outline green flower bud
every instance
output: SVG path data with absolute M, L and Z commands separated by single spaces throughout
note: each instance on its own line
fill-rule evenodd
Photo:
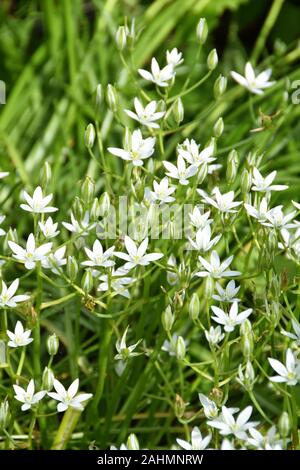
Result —
M 87 293 L 88 293 L 92 290 L 93 286 L 93 278 L 92 273 L 90 270 L 86 270 L 84 274 L 81 281 L 81 286 L 83 290 Z
M 234 148 L 229 154 L 228 156 L 227 163 L 226 175 L 226 179 L 229 184 L 233 183 L 235 179 L 237 174 L 238 166 L 239 161 L 237 152 Z
M 200 18 L 199 22 L 198 22 L 196 30 L 196 34 L 197 38 L 201 45 L 203 45 L 206 41 L 208 34 L 208 29 L 207 22 L 205 18 Z
M 200 311 L 200 301 L 198 296 L 197 293 L 193 293 L 189 304 L 189 314 L 190 318 L 194 321 L 198 319 Z
M 50 368 L 46 367 L 45 366 L 42 377 L 42 388 L 47 391 L 48 391 L 52 390 L 55 377 L 53 372 Z
M 244 372 L 241 363 L 238 369 L 238 382 L 247 390 L 252 390 L 254 385 L 255 379 L 255 373 L 252 365 L 250 361 L 247 361 L 246 366 Z
M 207 58 L 207 65 L 209 70 L 212 71 L 217 67 L 218 63 L 218 55 L 216 49 L 212 49 Z
M 211 299 L 211 297 L 214 291 L 214 280 L 210 277 L 208 276 L 205 280 L 205 296 L 207 299 Z
M 110 207 L 110 198 L 108 193 L 106 192 L 105 192 L 100 196 L 99 201 L 99 212 L 101 217 L 102 217 L 108 214 Z
M 117 111 L 118 105 L 118 97 L 117 92 L 114 86 L 108 83 L 106 93 L 106 98 L 107 104 L 110 110 L 114 113 Z
M 74 282 L 76 280 L 78 273 L 78 264 L 76 258 L 72 256 L 69 256 L 67 260 L 67 264 L 66 267 L 68 278 L 69 278 L 71 282 Z
M 242 352 L 245 358 L 248 360 L 251 358 L 253 352 L 254 346 L 253 336 L 252 331 L 251 333 L 247 333 L 242 336 L 241 341 L 241 346 Z
M 18 235 L 16 229 L 12 229 L 11 226 L 5 236 L 3 244 L 3 252 L 4 254 L 11 253 L 11 250 L 8 244 L 8 241 L 12 241 L 16 243 L 18 243 Z
M 186 352 L 186 348 L 184 340 L 182 337 L 183 336 L 179 336 L 176 341 L 175 350 L 177 359 L 179 360 L 183 360 L 185 357 Z
M 127 440 L 127 446 L 128 450 L 139 450 L 139 443 L 137 438 L 135 434 L 131 433 L 133 434 L 130 434 Z
M 149 158 L 147 161 L 147 162 L 146 166 L 149 173 L 154 174 L 155 168 L 155 166 L 153 158 Z
M 72 212 L 76 220 L 81 221 L 83 218 L 84 212 L 84 208 L 83 203 L 79 197 L 75 196 L 74 201 L 72 205 Z
M 291 422 L 288 414 L 285 410 L 281 415 L 279 419 L 278 426 L 279 431 L 282 438 L 286 438 L 289 436 L 291 429 Z
M 173 325 L 175 321 L 175 317 L 173 313 L 170 305 L 168 305 L 166 309 L 162 312 L 161 319 L 162 324 L 165 331 L 168 332 L 172 330 Z
M 218 138 L 223 134 L 224 128 L 224 122 L 221 116 L 216 122 L 214 126 L 214 134 L 216 138 Z
M 96 220 L 97 220 L 100 214 L 100 209 L 99 202 L 98 198 L 94 198 L 94 199 L 91 206 L 90 213 L 91 219 Z
M 204 181 L 206 177 L 208 172 L 208 168 L 207 164 L 202 164 L 204 165 L 201 165 L 198 171 L 197 178 L 197 185 L 199 185 Z
M 248 193 L 249 193 L 250 190 L 252 185 L 252 178 L 250 172 L 245 168 L 244 168 L 241 175 L 241 190 L 244 195 Z
M 55 333 L 48 337 L 47 342 L 47 350 L 49 355 L 52 356 L 56 355 L 58 351 L 59 345 L 59 340 L 56 334 Z
M 175 102 L 172 109 L 173 110 L 173 114 L 175 121 L 178 125 L 183 121 L 184 117 L 184 108 L 182 102 L 182 101 L 179 97 Z
M 0 429 L 1 431 L 5 429 L 9 426 L 10 419 L 11 417 L 10 413 L 9 404 L 7 400 L 5 399 L 0 405 Z
M 95 129 L 93 124 L 91 122 L 87 127 L 85 131 L 84 137 L 84 141 L 87 148 L 90 149 L 93 147 L 96 135 Z
M 182 418 L 184 414 L 187 405 L 184 401 L 180 395 L 176 394 L 175 399 L 174 409 L 175 415 L 178 419 Z
M 227 78 L 222 75 L 219 75 L 214 84 L 214 93 L 215 99 L 217 99 L 221 97 L 224 93 L 226 91 L 227 85 Z
M 93 199 L 95 191 L 95 185 L 91 178 L 87 176 L 84 181 L 81 187 L 81 195 L 82 199 L 86 204 L 90 204 Z
M 115 37 L 116 44 L 118 49 L 121 51 L 125 49 L 127 42 L 127 34 L 126 27 L 124 26 L 119 26 L 119 27 L 117 30 Z
M 44 164 L 40 173 L 40 177 L 41 185 L 43 188 L 46 188 L 49 183 L 51 179 L 52 173 L 50 164 L 46 161 Z

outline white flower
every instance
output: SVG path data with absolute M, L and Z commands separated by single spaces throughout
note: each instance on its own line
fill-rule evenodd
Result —
M 256 219 L 260 222 L 262 222 L 266 221 L 267 217 L 268 209 L 268 203 L 266 198 L 264 196 L 261 201 L 258 208 L 246 203 L 244 205 L 246 209 L 248 214 L 252 217 Z
M 176 199 L 170 195 L 176 190 L 176 186 L 170 186 L 169 188 L 169 181 L 167 177 L 165 177 L 159 182 L 161 183 L 157 183 L 154 179 L 153 183 L 153 187 L 154 191 L 151 191 L 151 194 L 154 200 L 160 201 L 160 203 L 165 203 L 172 202 Z
M 247 444 L 252 446 L 259 450 L 281 450 L 282 442 L 276 438 L 276 427 L 272 426 L 268 431 L 266 435 L 264 436 L 258 431 L 254 428 L 250 428 L 249 431 L 251 437 L 246 440 Z
M 126 149 L 108 147 L 108 151 L 114 155 L 119 157 L 127 161 L 131 161 L 134 166 L 143 166 L 143 160 L 149 158 L 154 152 L 155 138 L 151 137 L 144 139 L 140 130 L 133 131 Z
M 18 321 L 15 327 L 14 333 L 8 330 L 7 331 L 7 336 L 9 337 L 10 341 L 8 341 L 8 346 L 15 348 L 25 346 L 31 343 L 34 339 L 30 338 L 31 332 L 31 330 L 24 330 L 22 323 Z
M 194 139 L 186 139 L 183 144 L 178 147 L 178 153 L 186 160 L 192 165 L 198 167 L 204 164 L 208 164 L 217 159 L 213 157 L 214 149 L 214 143 L 203 149 L 200 153 L 199 146 Z
M 155 261 L 163 257 L 163 253 L 155 253 L 145 254 L 148 246 L 148 238 L 145 238 L 138 247 L 135 243 L 129 236 L 125 235 L 125 246 L 128 254 L 120 252 L 115 252 L 115 256 L 116 256 L 128 262 L 124 266 L 124 270 L 129 270 L 139 265 L 144 266 L 148 265 L 150 262 Z
M 211 205 L 216 208 L 219 212 L 224 213 L 235 213 L 238 211 L 234 209 L 243 203 L 234 201 L 234 191 L 230 191 L 227 193 L 222 194 L 218 188 L 214 188 L 212 192 L 214 199 L 210 197 L 202 190 L 198 189 L 198 193 L 202 196 L 205 202 Z
M 19 279 L 15 279 L 7 289 L 7 287 L 6 283 L 2 280 L 2 291 L 0 295 L 0 307 L 11 307 L 13 308 L 17 306 L 17 303 L 25 301 L 29 299 L 29 295 L 18 295 L 16 296 L 14 295 L 17 290 L 19 286 Z
M 67 260 L 64 258 L 66 250 L 66 246 L 63 246 L 59 248 L 54 252 L 47 257 L 42 260 L 42 266 L 46 269 L 51 269 L 54 274 L 59 274 L 59 270 L 57 269 L 67 264 Z
M 128 325 L 124 333 L 121 338 L 117 340 L 116 345 L 115 344 L 118 354 L 115 355 L 114 359 L 117 360 L 126 360 L 131 357 L 135 357 L 140 355 L 143 353 L 134 352 L 134 351 L 139 344 L 143 340 L 141 339 L 133 345 L 129 346 L 126 345 L 126 337 L 129 327 Z
M 218 419 L 216 420 L 208 421 L 207 424 L 212 427 L 219 429 L 220 434 L 226 436 L 232 434 L 239 439 L 247 439 L 246 431 L 254 427 L 259 423 L 255 422 L 248 422 L 253 410 L 252 406 L 248 406 L 241 412 L 239 414 L 236 419 L 233 417 L 233 413 L 225 406 L 222 407 L 222 416 L 221 414 L 222 421 Z
M 176 346 L 179 335 L 175 333 L 172 336 L 171 341 L 165 340 L 161 348 L 162 351 L 166 352 L 171 356 L 176 356 Z M 186 348 L 188 344 L 188 342 L 187 341 L 183 339 L 184 345 Z
M 262 225 L 269 227 L 273 227 L 273 228 L 281 230 L 286 229 L 297 227 L 297 223 L 295 222 L 291 222 L 294 217 L 295 217 L 296 213 L 296 211 L 294 211 L 286 215 L 285 216 L 282 210 L 282 206 L 277 206 L 272 209 L 269 210 L 266 215 L 267 219 L 267 221 L 262 223 Z
M 207 340 L 210 344 L 215 345 L 219 343 L 224 338 L 225 334 L 223 333 L 222 332 L 221 327 L 218 325 L 215 329 L 212 325 L 209 330 L 210 331 L 205 330 L 205 335 Z
M 7 217 L 4 215 L 0 215 L 0 226 L 5 219 Z M 0 227 L 0 236 L 4 236 L 6 232 Z
M 55 237 L 61 232 L 57 230 L 58 224 L 59 223 L 53 223 L 53 220 L 51 216 L 47 218 L 46 222 L 43 222 L 39 221 L 39 226 L 41 231 L 45 237 L 50 239 Z
M 198 229 L 202 229 L 207 225 L 212 223 L 214 221 L 211 219 L 209 219 L 210 214 L 210 210 L 202 214 L 197 206 L 193 208 L 193 212 L 189 214 L 189 217 L 192 225 Z
M 111 289 L 118 295 L 128 298 L 130 298 L 130 294 L 127 285 L 132 283 L 136 280 L 132 277 L 127 276 L 128 271 L 121 267 L 114 271 L 112 271 L 110 279 L 108 275 L 106 274 L 100 276 L 99 279 L 101 282 L 98 287 L 98 291 L 107 291 Z
M 251 189 L 254 191 L 261 192 L 280 191 L 284 190 L 288 188 L 288 186 L 284 185 L 272 185 L 272 183 L 276 177 L 277 171 L 275 171 L 271 172 L 268 176 L 264 178 L 257 168 L 253 168 L 253 174 L 252 183 L 253 185 Z
M 81 221 L 77 221 L 74 216 L 72 212 L 71 213 L 71 224 L 66 222 L 62 222 L 62 223 L 66 229 L 73 233 L 83 236 L 87 236 L 88 235 L 90 230 L 94 228 L 97 225 L 94 223 L 90 223 L 90 218 L 89 213 L 90 212 L 86 211 L 84 217 Z
M 231 71 L 232 78 L 242 86 L 247 89 L 251 92 L 255 94 L 262 95 L 263 93 L 263 89 L 270 87 L 276 82 L 272 81 L 274 82 L 269 81 L 272 71 L 270 68 L 262 72 L 256 76 L 253 68 L 250 62 L 247 62 L 245 66 L 245 76 L 243 76 L 238 73 L 234 71 Z
M 300 346 L 300 325 L 296 320 L 292 319 L 292 324 L 294 332 L 295 333 L 291 333 L 283 330 L 281 332 L 284 336 L 286 336 L 295 341 L 298 346 Z
M 24 198 L 28 204 L 21 204 L 20 206 L 23 210 L 34 213 L 45 213 L 54 212 L 58 210 L 57 208 L 51 206 L 47 207 L 50 202 L 51 202 L 53 195 L 51 194 L 47 196 L 43 196 L 42 188 L 39 185 L 35 190 L 32 197 L 25 191 L 23 193 Z
M 56 391 L 57 392 L 48 392 L 48 395 L 55 400 L 59 402 L 57 405 L 57 411 L 62 412 L 66 410 L 70 407 L 82 411 L 83 407 L 82 403 L 86 401 L 92 397 L 92 394 L 88 393 L 77 394 L 79 385 L 79 381 L 77 378 L 69 387 L 67 391 L 64 386 L 55 378 L 53 385 Z
M 47 391 L 40 391 L 36 393 L 35 392 L 35 387 L 33 379 L 30 381 L 26 390 L 21 387 L 18 385 L 13 385 L 14 390 L 16 394 L 14 398 L 24 404 L 21 407 L 21 411 L 25 411 L 31 408 L 31 406 L 36 404 L 37 403 L 45 396 L 46 392 Z
M 233 443 L 227 439 L 225 437 L 222 442 L 220 450 L 230 450 L 228 451 L 236 450 Z
M 26 249 L 23 248 L 16 243 L 12 241 L 8 241 L 8 245 L 14 253 L 13 256 L 20 262 L 24 263 L 26 269 L 30 270 L 34 268 L 36 264 L 36 262 L 41 261 L 45 258 L 50 251 L 52 247 L 52 242 L 44 244 L 39 247 L 36 247 L 34 235 L 31 233 L 28 237 L 26 245 Z
M 182 53 L 180 52 L 178 52 L 177 48 L 173 48 L 171 51 L 167 51 L 166 53 L 166 57 L 167 63 L 173 66 L 173 68 L 174 68 L 182 63 L 184 60 L 182 57 Z
M 199 392 L 198 396 L 201 403 L 203 407 L 204 415 L 205 413 L 206 418 L 210 419 L 214 419 L 218 417 L 218 409 L 216 403 L 205 396 L 204 394 L 200 393 Z
M 181 447 L 186 450 L 202 450 L 206 449 L 209 444 L 211 440 L 211 435 L 209 435 L 202 439 L 202 435 L 198 427 L 194 427 L 191 433 L 191 443 L 188 442 L 184 440 L 177 438 L 176 440 L 180 447 Z
M 155 121 L 159 120 L 160 118 L 164 116 L 165 112 L 161 111 L 162 112 L 156 112 L 157 107 L 157 103 L 154 101 L 152 101 L 144 108 L 138 98 L 134 98 L 134 105 L 136 113 L 129 110 L 124 110 L 128 116 L 146 126 L 152 128 L 159 128 L 159 125 Z
M 199 256 L 200 261 L 205 270 L 206 271 L 200 271 L 195 273 L 196 276 L 201 277 L 206 277 L 208 276 L 213 278 L 218 279 L 225 277 L 231 277 L 238 276 L 241 274 L 239 271 L 235 271 L 227 270 L 233 259 L 233 256 L 231 256 L 221 263 L 218 253 L 216 251 L 212 251 L 210 258 L 210 262 L 206 261 L 203 257 Z
M 2 179 L 9 175 L 9 172 L 0 172 L 0 179 Z
M 230 308 L 229 313 L 225 313 L 223 310 L 218 307 L 214 306 L 211 307 L 215 315 L 212 318 L 213 320 L 222 325 L 224 325 L 224 330 L 227 332 L 232 332 L 236 326 L 242 324 L 248 316 L 252 313 L 252 309 L 247 309 L 238 314 L 238 303 L 234 302 Z
M 173 64 L 168 64 L 162 69 L 160 69 L 159 65 L 156 59 L 152 57 L 151 66 L 151 73 L 143 69 L 138 69 L 139 74 L 146 80 L 155 83 L 157 86 L 166 87 L 169 85 L 169 81 L 174 77 L 174 68 Z
M 287 383 L 287 385 L 292 386 L 296 385 L 300 378 L 300 364 L 294 355 L 291 349 L 287 349 L 286 356 L 286 365 L 284 365 L 279 361 L 272 358 L 267 358 L 271 366 L 279 375 L 271 377 L 270 380 L 274 382 L 283 383 Z
M 217 282 L 216 284 L 216 288 L 218 292 L 219 295 L 213 294 L 212 297 L 215 300 L 222 302 L 238 302 L 241 300 L 235 296 L 237 295 L 237 294 L 240 289 L 240 286 L 235 287 L 235 282 L 234 280 L 230 280 L 226 286 L 225 289 Z
M 172 163 L 167 161 L 163 161 L 163 164 L 168 172 L 166 174 L 170 177 L 174 179 L 178 179 L 180 184 L 183 185 L 187 185 L 188 183 L 188 179 L 195 175 L 197 173 L 197 169 L 195 166 L 191 165 L 187 167 L 184 158 L 180 155 L 178 155 L 177 162 L 177 166 Z
M 206 225 L 205 227 L 201 229 L 201 228 L 197 230 L 196 235 L 196 239 L 194 242 L 189 236 L 188 238 L 190 243 L 193 248 L 200 251 L 205 252 L 209 251 L 212 247 L 218 243 L 221 238 L 222 234 L 218 235 L 212 239 L 211 238 L 211 230 L 210 225 Z
M 95 267 L 111 267 L 115 265 L 115 262 L 110 259 L 113 256 L 115 247 L 111 247 L 104 252 L 102 245 L 100 241 L 96 239 L 93 245 L 92 251 L 86 247 L 84 249 L 89 259 L 90 260 L 80 263 L 84 266 Z

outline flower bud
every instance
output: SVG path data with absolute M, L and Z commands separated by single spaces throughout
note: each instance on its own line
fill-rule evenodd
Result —
M 254 347 L 253 335 L 252 332 L 251 333 L 247 333 L 242 336 L 241 341 L 241 347 L 244 357 L 249 360 L 252 355 Z
M 135 434 L 131 433 L 133 434 L 130 434 L 127 440 L 127 444 L 128 450 L 139 450 L 139 443 L 137 438 Z
M 84 141 L 87 148 L 90 149 L 93 147 L 96 135 L 95 129 L 93 124 L 91 122 L 87 127 L 85 131 L 84 137 Z
M 41 185 L 43 188 L 46 188 L 49 183 L 51 179 L 52 173 L 50 164 L 46 161 L 44 164 L 40 173 L 40 177 Z
M 207 65 L 209 70 L 212 71 L 217 67 L 218 63 L 218 57 L 216 49 L 212 49 L 207 58 Z
M 189 315 L 191 319 L 192 320 L 194 321 L 198 319 L 200 311 L 200 302 L 197 293 L 193 293 L 189 304 Z
M 18 235 L 16 229 L 12 229 L 11 226 L 5 236 L 3 244 L 3 252 L 4 254 L 11 253 L 11 250 L 8 244 L 8 241 L 12 241 L 16 243 L 18 243 Z
M 196 34 L 197 38 L 201 45 L 203 45 L 206 41 L 208 33 L 208 29 L 207 22 L 205 18 L 200 18 L 199 22 L 198 22 L 196 30 Z
M 198 170 L 197 179 L 197 185 L 203 184 L 202 183 L 206 177 L 208 172 L 208 168 L 207 164 L 202 164 Z
M 180 395 L 176 394 L 175 399 L 174 409 L 175 415 L 178 419 L 182 418 L 184 414 L 187 405 L 184 401 Z
M 175 321 L 175 317 L 173 313 L 170 305 L 168 305 L 166 309 L 162 312 L 161 319 L 162 324 L 165 331 L 167 332 L 171 331 L 172 328 Z
M 186 350 L 185 342 L 182 336 L 179 336 L 176 341 L 175 350 L 177 359 L 179 360 L 183 360 L 185 358 Z
M 100 196 L 99 201 L 99 213 L 101 217 L 102 217 L 108 214 L 110 207 L 110 198 L 108 193 L 106 192 L 105 192 Z
M 87 293 L 88 293 L 92 290 L 93 286 L 93 279 L 92 272 L 89 270 L 87 270 L 84 274 L 81 281 L 81 286 L 83 290 Z
M 211 297 L 214 291 L 214 280 L 210 277 L 208 276 L 205 280 L 205 296 L 207 299 L 211 299 Z
M 236 177 L 238 168 L 238 156 L 237 152 L 234 148 L 229 154 L 228 156 L 227 163 L 226 175 L 226 179 L 229 184 L 233 183 Z
M 95 189 L 95 185 L 91 178 L 87 176 L 84 181 L 81 187 L 81 195 L 82 199 L 86 204 L 90 204 L 94 196 Z
M 154 158 L 150 158 L 147 160 L 146 167 L 149 173 L 154 174 L 155 170 Z
M 114 113 L 117 111 L 118 105 L 118 97 L 117 92 L 114 86 L 108 83 L 106 93 L 106 98 L 107 104 L 110 110 Z
M 175 121 L 178 125 L 183 121 L 184 117 L 184 108 L 182 102 L 182 101 L 179 97 L 175 102 L 172 109 L 173 110 L 173 114 Z
M 247 361 L 246 366 L 244 371 L 243 373 L 243 368 L 241 363 L 238 369 L 238 382 L 247 390 L 252 391 L 255 380 L 255 373 L 252 365 L 250 361 Z
M 241 190 L 244 195 L 248 193 L 249 193 L 250 190 L 252 185 L 252 178 L 250 172 L 245 168 L 244 168 L 241 175 Z
M 115 38 L 116 43 L 118 50 L 122 51 L 126 47 L 127 41 L 127 34 L 126 27 L 124 26 L 119 26 L 116 33 Z
M 9 424 L 11 415 L 10 416 L 9 404 L 7 400 L 6 399 L 0 403 L 0 429 L 1 431 L 7 428 Z
M 49 367 L 45 367 L 42 377 L 42 386 L 43 390 L 49 391 L 52 390 L 55 377 L 53 372 Z
M 289 436 L 291 429 L 291 423 L 290 418 L 287 412 L 285 410 L 281 415 L 279 419 L 278 426 L 279 431 L 280 435 L 282 438 L 286 438 Z
M 83 203 L 79 197 L 77 196 L 75 196 L 74 201 L 72 205 L 72 212 L 76 220 L 81 221 L 83 218 L 84 212 L 84 208 Z
M 214 84 L 214 93 L 215 99 L 217 99 L 221 97 L 224 93 L 226 91 L 227 85 L 227 78 L 222 75 L 219 75 Z
M 216 138 L 218 138 L 223 134 L 224 128 L 224 122 L 221 116 L 216 122 L 214 126 L 214 134 Z
M 68 278 L 69 278 L 71 282 L 74 282 L 76 280 L 78 272 L 78 264 L 76 258 L 72 256 L 69 256 L 67 260 L 67 264 L 66 267 Z
M 91 206 L 90 213 L 91 219 L 96 220 L 97 220 L 100 214 L 100 211 L 99 202 L 98 198 L 94 198 L 94 199 Z
M 48 337 L 47 342 L 47 350 L 49 355 L 52 356 L 56 355 L 58 351 L 59 345 L 59 340 L 56 334 L 55 333 Z

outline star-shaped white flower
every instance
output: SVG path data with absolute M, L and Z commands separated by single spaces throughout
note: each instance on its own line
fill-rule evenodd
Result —
M 128 276 L 128 271 L 122 267 L 121 267 L 111 273 L 110 277 L 106 274 L 100 276 L 99 279 L 101 282 L 98 287 L 97 291 L 107 291 L 112 290 L 118 295 L 120 295 L 126 298 L 130 298 L 130 293 L 127 286 L 136 280 L 132 277 Z
M 90 230 L 91 230 L 97 225 L 94 223 L 90 223 L 90 216 L 88 211 L 86 211 L 84 215 L 84 217 L 81 221 L 77 221 L 74 216 L 72 212 L 71 213 L 71 223 L 63 222 L 62 223 L 66 229 L 75 234 L 81 235 L 83 237 L 88 235 Z
M 162 87 L 166 87 L 170 84 L 168 83 L 174 76 L 174 68 L 173 64 L 168 64 L 162 69 L 160 69 L 159 65 L 156 59 L 152 57 L 151 66 L 151 74 L 149 71 L 142 69 L 138 69 L 139 74 L 146 80 L 152 82 L 158 86 Z
M 38 403 L 46 394 L 46 391 L 40 391 L 36 393 L 35 392 L 35 387 L 33 379 L 31 379 L 28 385 L 26 390 L 24 389 L 18 385 L 13 385 L 14 390 L 16 395 L 15 394 L 15 399 L 23 403 L 21 407 L 21 411 L 25 411 L 29 409 L 34 405 Z
M 276 438 L 276 428 L 277 427 L 273 426 L 267 431 L 266 435 L 261 434 L 259 431 L 254 428 L 250 428 L 249 431 L 251 437 L 247 438 L 246 443 L 259 450 L 282 450 L 282 441 Z
M 271 381 L 281 383 L 285 383 L 290 386 L 296 385 L 300 379 L 300 363 L 293 353 L 291 349 L 287 349 L 286 356 L 286 365 L 282 364 L 281 362 L 277 360 L 272 358 L 268 358 L 271 367 L 279 374 L 270 378 Z
M 45 222 L 39 221 L 39 225 L 40 229 L 44 236 L 46 238 L 50 239 L 55 237 L 61 232 L 57 230 L 58 224 L 59 223 L 54 223 L 52 218 L 50 215 Z
M 221 302 L 238 302 L 241 300 L 235 296 L 237 295 L 237 294 L 240 288 L 240 286 L 235 287 L 235 282 L 234 280 L 230 280 L 226 286 L 225 289 L 217 282 L 216 284 L 216 288 L 218 292 L 218 295 L 214 294 L 212 296 L 213 299 L 218 301 Z
M 203 407 L 204 415 L 205 413 L 206 418 L 210 419 L 214 419 L 218 417 L 218 409 L 216 403 L 212 400 L 211 400 L 203 394 L 199 392 L 198 396 L 201 403 Z
M 43 196 L 42 188 L 39 185 L 35 190 L 32 197 L 25 191 L 23 193 L 24 198 L 28 204 L 21 204 L 20 206 L 23 210 L 34 213 L 47 213 L 54 212 L 58 210 L 57 208 L 51 206 L 47 207 L 51 201 L 54 196 L 51 194 L 47 196 Z
M 230 191 L 227 193 L 221 194 L 220 190 L 216 186 L 212 192 L 214 198 L 210 197 L 202 190 L 198 189 L 198 193 L 203 197 L 203 201 L 216 208 L 219 212 L 224 213 L 236 213 L 238 210 L 234 209 L 243 203 L 240 201 L 234 201 L 234 191 Z
M 268 203 L 267 198 L 263 197 L 258 207 L 258 208 L 249 204 L 245 203 L 244 205 L 246 209 L 248 214 L 252 217 L 256 219 L 260 222 L 262 222 L 266 221 L 267 217 L 268 209 Z
M 205 330 L 205 335 L 208 342 L 213 345 L 217 345 L 223 339 L 225 335 L 224 332 L 223 334 L 221 328 L 218 324 L 218 326 L 214 328 L 212 325 L 209 330 Z
M 44 260 L 50 251 L 52 247 L 52 242 L 44 244 L 39 247 L 36 247 L 35 238 L 32 232 L 28 237 L 26 245 L 26 249 L 23 248 L 16 243 L 12 241 L 8 241 L 8 244 L 14 254 L 12 255 L 20 262 L 25 264 L 25 268 L 29 270 L 34 269 L 36 262 Z
M 24 330 L 22 323 L 18 321 L 15 327 L 14 333 L 8 330 L 7 331 L 7 336 L 9 337 L 10 341 L 8 341 L 8 346 L 13 348 L 22 347 L 27 345 L 31 343 L 33 340 L 30 336 L 31 334 L 31 330 Z
M 226 261 L 221 262 L 218 254 L 216 251 L 212 251 L 210 258 L 210 262 L 209 262 L 199 255 L 199 259 L 202 265 L 205 270 L 197 272 L 194 274 L 199 277 L 210 277 L 218 279 L 225 277 L 230 277 L 239 276 L 241 273 L 238 271 L 227 270 L 233 259 L 233 256 L 231 256 L 225 260 Z
M 168 177 L 164 177 L 159 183 L 154 180 L 153 183 L 153 187 L 154 191 L 151 191 L 151 194 L 154 200 L 163 203 L 173 202 L 176 199 L 170 195 L 174 193 L 177 187 L 173 186 L 169 186 L 169 182 Z
M 236 419 L 233 417 L 233 413 L 226 406 L 222 406 L 222 412 L 221 419 L 212 420 L 207 422 L 208 425 L 215 428 L 219 430 L 220 434 L 226 436 L 232 434 L 239 439 L 246 439 L 247 437 L 246 431 L 258 425 L 258 422 L 248 422 L 253 410 L 252 406 L 248 406 L 241 412 L 239 414 Z
M 213 157 L 214 149 L 214 143 L 211 144 L 207 147 L 200 151 L 199 146 L 194 139 L 186 139 L 183 144 L 178 147 L 178 153 L 188 162 L 192 165 L 198 167 L 204 164 L 208 164 L 217 159 Z
M 211 440 L 211 435 L 209 435 L 203 438 L 201 432 L 198 427 L 194 427 L 191 433 L 191 441 L 190 443 L 184 440 L 177 438 L 176 440 L 180 447 L 184 449 L 185 450 L 202 450 L 206 449 L 209 444 Z
M 223 310 L 216 306 L 212 306 L 211 308 L 215 315 L 211 318 L 218 323 L 224 326 L 224 330 L 227 332 L 232 332 L 236 326 L 242 324 L 246 319 L 252 312 L 251 308 L 245 310 L 238 314 L 238 302 L 234 302 L 230 308 L 229 313 L 224 312 Z
M 89 259 L 89 260 L 80 263 L 84 266 L 95 267 L 111 267 L 115 265 L 115 262 L 111 258 L 114 254 L 115 247 L 113 246 L 108 249 L 105 252 L 100 241 L 96 239 L 91 250 L 86 247 L 84 249 Z
M 300 325 L 296 320 L 292 319 L 292 325 L 294 332 L 295 333 L 288 332 L 283 330 L 282 329 L 281 334 L 288 337 L 296 342 L 297 346 L 300 346 Z
M 197 169 L 198 168 L 193 165 L 191 165 L 187 167 L 184 159 L 179 153 L 177 160 L 177 166 L 172 163 L 167 161 L 163 161 L 163 164 L 168 172 L 166 174 L 170 177 L 174 179 L 178 179 L 180 184 L 182 185 L 186 185 L 189 183 L 188 179 L 195 175 L 197 173 Z
M 67 391 L 64 386 L 55 378 L 53 385 L 56 392 L 48 392 L 48 396 L 59 402 L 57 405 L 57 411 L 62 412 L 66 410 L 70 407 L 82 411 L 84 408 L 83 403 L 92 397 L 92 393 L 83 393 L 77 394 L 79 386 L 79 379 L 75 379 L 69 387 Z
M 118 339 L 115 346 L 118 353 L 118 354 L 115 355 L 114 359 L 117 360 L 126 360 L 130 358 L 131 357 L 135 357 L 140 355 L 143 353 L 135 352 L 134 351 L 140 343 L 142 340 L 141 338 L 139 341 L 132 345 L 128 346 L 126 344 L 126 338 L 129 327 L 128 325 L 124 333 L 121 338 L 122 339 Z
M 266 215 L 267 221 L 266 221 L 261 224 L 268 227 L 272 227 L 279 230 L 283 230 L 297 227 L 298 226 L 297 222 L 292 222 L 292 221 L 296 215 L 296 211 L 294 211 L 286 215 L 285 216 L 282 210 L 282 206 L 277 206 L 272 209 L 269 210 Z
M 148 238 L 145 238 L 138 247 L 134 241 L 130 237 L 126 235 L 124 240 L 126 249 L 128 254 L 121 252 L 115 252 L 114 255 L 128 262 L 122 267 L 126 270 L 129 270 L 139 265 L 144 266 L 148 265 L 150 262 L 155 261 L 163 257 L 163 253 L 153 253 L 145 254 L 148 246 Z
M 2 290 L 0 296 L 0 307 L 9 307 L 13 308 L 17 306 L 17 303 L 25 301 L 29 299 L 29 295 L 14 295 L 17 290 L 19 286 L 19 279 L 15 279 L 8 288 L 6 284 L 2 279 Z
M 121 158 L 126 161 L 130 161 L 134 166 L 143 166 L 143 160 L 149 158 L 154 152 L 155 138 L 151 137 L 144 139 L 140 130 L 138 129 L 133 132 L 129 140 L 129 144 L 127 148 L 123 149 L 119 148 L 115 148 L 109 147 L 108 150 L 110 153 Z
M 177 48 L 173 48 L 171 51 L 167 51 L 166 53 L 166 57 L 167 63 L 173 66 L 173 68 L 174 68 L 181 64 L 184 60 L 182 57 L 182 53 L 178 51 L 178 49 Z
M 55 252 L 44 258 L 41 263 L 42 263 L 43 268 L 47 269 L 51 269 L 54 274 L 59 274 L 59 268 L 65 265 L 66 265 L 67 261 L 65 257 L 66 247 L 67 246 L 63 246 L 59 248 L 55 251 Z
M 192 225 L 198 229 L 202 229 L 207 225 L 212 223 L 214 221 L 211 219 L 209 219 L 210 213 L 210 211 L 204 212 L 206 213 L 201 213 L 201 212 L 197 206 L 196 206 L 190 214 L 189 212 L 189 217 Z
M 252 188 L 251 186 L 252 191 L 260 192 L 281 191 L 286 189 L 289 187 L 286 185 L 272 185 L 273 182 L 277 174 L 277 171 L 275 171 L 271 172 L 268 176 L 264 177 L 262 175 L 257 168 L 253 168 Z
M 190 243 L 193 248 L 200 251 L 205 252 L 209 251 L 212 247 L 218 243 L 221 238 L 221 234 L 218 235 L 212 239 L 211 238 L 211 230 L 210 225 L 206 225 L 203 229 L 199 228 L 196 233 L 195 242 L 192 238 L 188 237 Z
M 272 69 L 267 69 L 256 76 L 253 68 L 250 62 L 247 62 L 245 66 L 245 73 L 244 71 L 245 77 L 235 71 L 231 71 L 231 75 L 234 80 L 242 86 L 247 89 L 251 92 L 255 94 L 261 95 L 264 93 L 263 90 L 272 86 L 276 82 L 272 81 L 269 81 L 272 73 Z
M 155 122 L 163 117 L 165 113 L 164 111 L 156 112 L 157 106 L 157 101 L 152 101 L 144 108 L 142 104 L 137 97 L 134 100 L 135 113 L 129 110 L 124 110 L 128 116 L 135 120 L 139 122 L 143 125 L 152 128 L 159 128 L 159 125 Z

